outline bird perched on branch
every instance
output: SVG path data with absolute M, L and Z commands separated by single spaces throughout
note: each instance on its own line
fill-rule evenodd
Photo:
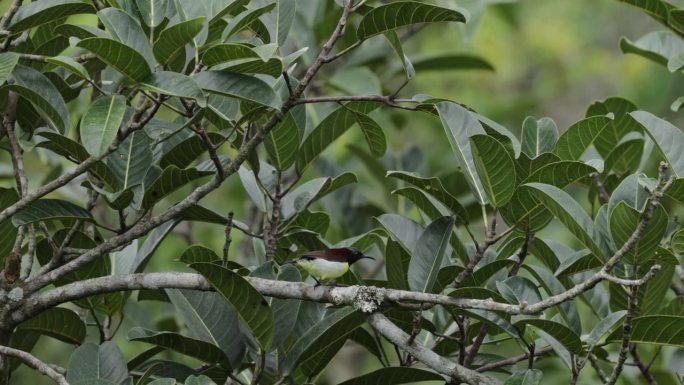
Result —
M 373 257 L 364 255 L 361 251 L 353 247 L 347 247 L 343 248 L 334 248 L 323 250 L 310 251 L 302 255 L 298 258 L 285 263 L 294 264 L 303 268 L 312 276 L 317 283 L 316 287 L 321 284 L 321 280 L 326 280 L 338 278 L 345 274 L 349 269 L 352 264 L 363 258 L 374 259 Z

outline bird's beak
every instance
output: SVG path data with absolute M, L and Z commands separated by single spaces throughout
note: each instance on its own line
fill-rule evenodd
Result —
M 370 256 L 364 255 L 359 259 L 361 259 L 365 258 L 375 260 L 375 258 Z

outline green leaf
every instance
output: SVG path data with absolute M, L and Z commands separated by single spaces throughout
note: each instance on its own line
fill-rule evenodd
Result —
M 593 116 L 579 121 L 570 126 L 558 139 L 555 152 L 562 160 L 579 160 L 586 150 L 594 141 L 608 124 L 613 120 L 604 116 Z
M 172 58 L 188 44 L 192 42 L 196 35 L 201 31 L 206 17 L 199 17 L 189 20 L 180 22 L 164 29 L 159 35 L 153 46 L 154 56 L 162 66 L 167 65 Z
M 69 114 L 64 100 L 57 89 L 49 79 L 39 72 L 31 68 L 21 65 L 16 65 L 12 72 L 15 83 L 7 86 L 10 90 L 12 90 L 31 103 L 41 117 L 52 127 L 59 132 L 66 133 L 70 126 Z
M 55 56 L 46 58 L 46 62 L 64 68 L 68 71 L 75 74 L 83 79 L 90 80 L 90 75 L 84 65 L 76 61 L 72 58 L 67 56 Z M 2 75 L 0 72 L 0 83 L 2 83 Z
M 167 0 L 136 0 L 137 8 L 141 15 L 143 20 L 147 26 L 154 27 L 158 26 L 163 20 L 166 14 L 168 5 Z
M 636 105 L 629 100 L 618 97 L 611 97 L 601 101 L 594 102 L 587 110 L 586 116 L 604 116 L 611 112 L 614 117 L 594 141 L 594 145 L 601 156 L 605 158 L 618 144 L 624 135 L 632 131 L 638 130 L 638 124 L 630 117 L 629 113 L 637 109 Z M 639 156 L 634 158 L 640 159 Z
M 141 84 L 141 88 L 162 94 L 179 97 L 187 98 L 196 100 L 198 106 L 204 108 L 207 104 L 206 96 L 200 87 L 194 79 L 188 76 L 174 72 L 164 71 L 159 71 L 154 73 L 149 77 L 144 80 Z
M 643 111 L 634 111 L 629 114 L 646 130 L 668 162 L 671 170 L 678 178 L 684 177 L 684 152 L 681 151 L 681 146 L 684 141 L 684 132 L 670 123 L 650 113 Z
M 28 320 L 23 322 L 18 326 L 17 331 L 22 331 L 33 332 L 49 336 L 70 344 L 80 344 L 86 336 L 86 326 L 82 319 L 73 311 L 65 308 L 55 307 L 42 312 L 36 316 Z
M 638 170 L 644 149 L 644 140 L 639 138 L 637 139 L 631 139 L 617 145 L 607 156 L 604 163 L 604 170 L 603 174 L 606 175 L 612 170 L 618 175 L 622 175 L 634 173 Z
M 233 18 L 225 30 L 224 39 L 226 39 L 249 27 L 254 28 L 254 23 L 258 21 L 259 17 L 273 10 L 277 4 L 272 3 L 271 4 L 242 13 Z M 270 36 L 262 36 L 263 41 L 270 41 Z M 269 31 L 262 31 L 267 33 Z
M 365 114 L 353 111 L 356 122 L 361 130 L 367 143 L 371 153 L 374 157 L 379 157 L 385 154 L 387 145 L 385 136 L 383 130 L 375 121 Z
M 410 262 L 411 256 L 407 250 L 396 241 L 390 237 L 387 240 L 385 251 L 385 262 L 388 287 L 403 290 L 409 290 L 408 283 L 408 267 Z
M 4 259 L 12 250 L 16 239 L 17 229 L 9 218 L 1 222 L 0 223 L 0 262 L 4 267 Z M 0 188 L 0 211 L 2 211 L 19 200 L 19 195 L 15 189 L 5 188 Z
M 12 222 L 16 227 L 40 221 L 45 221 L 67 219 L 77 219 L 92 222 L 93 218 L 90 212 L 70 202 L 57 199 L 39 199 L 20 210 L 12 217 Z
M 631 343 L 639 343 L 661 345 L 669 346 L 684 347 L 684 317 L 678 316 L 657 315 L 634 317 L 632 324 Z M 606 340 L 610 342 L 617 342 L 622 340 L 622 328 L 617 328 Z
M 217 364 L 227 369 L 231 368 L 228 358 L 224 352 L 218 347 L 210 343 L 171 332 L 158 332 L 140 327 L 134 327 L 128 333 L 128 340 L 144 342 L 166 348 L 188 356 L 196 358 L 211 364 Z
M 0 86 L 4 84 L 7 79 L 12 72 L 14 68 L 17 64 L 19 60 L 19 55 L 12 52 L 6 52 L 4 53 L 0 53 Z
M 128 371 L 122 354 L 116 344 L 110 341 L 106 341 L 99 346 L 89 342 L 80 346 L 74 351 L 69 359 L 66 377 L 67 381 L 72 384 L 89 383 L 94 380 L 104 380 L 114 384 L 122 383 L 128 379 Z
M 88 153 L 82 145 L 62 135 L 51 132 L 41 132 L 36 134 L 49 140 L 38 143 L 36 147 L 46 148 L 67 159 L 79 164 L 89 158 Z M 91 166 L 90 171 L 92 172 L 112 187 L 117 188 L 119 184 L 117 176 L 113 172 L 103 161 L 97 161 Z
M 288 36 L 291 27 L 295 19 L 296 9 L 296 0 L 276 0 L 276 12 L 277 16 L 276 21 L 276 43 L 279 48 L 283 46 Z
M 180 169 L 172 165 L 163 170 L 161 175 L 148 187 L 145 188 L 142 204 L 142 208 L 146 210 L 152 207 L 163 198 L 189 183 L 198 179 L 215 174 L 211 171 L 199 171 L 195 168 L 187 169 Z
M 519 276 L 514 276 L 507 278 L 503 281 L 497 281 L 496 284 L 497 289 L 506 300 L 511 303 L 535 303 L 541 301 L 541 295 L 537 288 L 536 284 L 527 278 Z
M 392 195 L 399 195 L 405 197 L 415 205 L 431 219 L 435 219 L 441 216 L 449 214 L 444 208 L 440 209 L 437 202 L 433 202 L 433 199 L 426 193 L 414 187 L 404 187 L 391 192 Z
M 537 385 L 541 384 L 541 380 L 543 376 L 543 371 L 536 369 L 528 369 L 524 371 L 520 372 L 513 375 L 506 379 L 503 385 Z
M 486 284 L 490 279 L 493 275 L 502 270 L 508 268 L 514 264 L 514 262 L 510 260 L 496 260 L 477 269 L 461 283 L 460 287 L 473 287 L 482 286 Z
M 521 151 L 533 159 L 544 153 L 552 152 L 559 137 L 558 129 L 555 123 L 552 119 L 547 117 L 536 120 L 532 117 L 528 117 L 523 121 L 522 132 L 522 136 Z
M 675 232 L 672 236 L 670 241 L 671 247 L 674 252 L 679 255 L 684 255 L 684 229 L 679 229 L 679 230 Z
M 202 154 L 208 150 L 199 136 L 193 136 L 182 141 L 174 146 L 163 154 L 159 161 L 159 166 L 164 169 L 170 166 L 175 166 L 182 169 L 187 167 Z M 211 132 L 207 135 L 214 145 L 221 143 L 225 138 L 220 134 Z
M 207 49 L 202 55 L 202 62 L 206 65 L 211 67 L 215 65 L 237 60 L 256 58 L 259 58 L 259 54 L 250 47 L 242 44 L 217 44 Z
M 430 71 L 444 71 L 467 70 L 481 70 L 494 71 L 494 67 L 487 61 L 481 57 L 468 54 L 457 54 L 437 55 L 430 54 L 418 56 L 413 60 L 413 66 L 416 72 L 422 73 Z
M 179 317 L 187 327 L 191 335 L 197 339 L 207 342 L 221 349 L 229 359 L 232 367 L 238 367 L 244 357 L 245 351 L 245 345 L 238 333 L 239 327 L 239 320 L 236 312 L 223 299 L 220 294 L 212 292 L 204 292 L 189 290 L 167 289 L 165 290 Z
M 334 141 L 353 125 L 358 122 L 358 114 L 366 114 L 379 107 L 380 104 L 375 102 L 352 102 L 339 107 L 323 119 L 304 140 L 299 151 L 296 164 L 297 171 L 300 173 Z
M 565 325 L 550 320 L 540 319 L 525 319 L 515 323 L 516 327 L 520 328 L 524 326 L 532 326 L 540 329 L 547 333 L 553 337 L 572 353 L 579 354 L 582 352 L 582 344 L 578 335 Z
M 406 367 L 389 367 L 382 368 L 358 377 L 343 382 L 338 385 L 373 385 L 381 383 L 388 385 L 412 383 L 426 381 L 443 381 L 443 377 L 439 374 L 422 369 Z
M 668 65 L 670 60 L 679 58 L 681 53 L 684 52 L 684 44 L 678 35 L 670 31 L 655 31 L 647 34 L 634 42 L 630 41 L 628 38 L 622 37 L 619 43 L 620 48 L 623 53 L 630 53 L 638 55 L 663 65 Z M 678 68 L 670 68 L 672 72 Z
M 399 57 L 406 75 L 406 79 L 410 80 L 415 77 L 415 71 L 414 67 L 409 58 L 405 55 L 402 44 L 396 31 L 389 31 L 384 33 L 385 38 L 386 38 L 390 45 Z
M 535 171 L 531 175 L 526 178 L 524 182 L 535 182 L 547 184 L 562 188 L 574 182 L 591 173 L 596 171 L 593 167 L 585 163 L 576 161 L 560 161 L 558 162 L 548 163 Z
M 205 71 L 198 74 L 194 77 L 200 87 L 209 92 L 237 98 L 254 102 L 261 105 L 275 107 L 278 105 L 277 96 L 271 87 L 266 83 L 258 78 L 237 73 L 217 71 Z
M 600 342 L 601 338 L 613 329 L 620 323 L 627 313 L 626 309 L 621 311 L 611 313 L 596 324 L 596 325 L 592 330 L 585 341 L 587 345 L 587 349 L 590 353 L 596 345 Z
M 457 160 L 459 166 L 475 197 L 480 204 L 485 204 L 487 200 L 486 194 L 484 188 L 481 183 L 474 162 L 469 137 L 478 134 L 484 134 L 485 132 L 478 120 L 467 110 L 461 106 L 452 102 L 440 102 L 434 105 L 441 119 L 442 124 Z
M 238 274 L 225 268 L 208 263 L 195 263 L 189 266 L 194 269 L 204 276 L 210 283 L 235 309 L 241 319 L 257 339 L 262 349 L 268 350 L 273 337 L 273 314 L 268 304 L 258 291 L 251 286 L 247 281 Z
M 271 308 L 273 309 L 274 321 L 274 329 L 272 345 L 273 348 L 279 348 L 286 340 L 294 328 L 302 301 L 294 299 L 281 299 L 273 298 L 271 301 Z M 297 268 L 292 265 L 282 265 L 277 277 L 277 281 L 296 282 L 301 282 L 302 278 Z
M 102 157 L 116 137 L 120 126 L 123 121 L 126 109 L 126 99 L 121 94 L 109 97 L 103 97 L 96 100 L 92 103 L 81 119 L 80 128 L 80 134 L 85 148 L 91 156 L 98 158 Z
M 445 255 L 454 224 L 454 218 L 450 216 L 446 216 L 435 220 L 425 229 L 417 241 L 409 264 L 408 273 L 408 281 L 410 289 L 414 291 L 425 292 L 432 292 L 437 280 L 437 275 Z
M 138 20 L 133 18 L 131 14 L 138 14 L 134 11 L 128 13 L 114 7 L 108 7 L 98 12 L 98 17 L 105 27 L 113 39 L 133 49 L 142 55 L 145 59 L 149 67 L 155 68 L 155 60 L 149 40 Z M 93 37 L 109 37 L 106 35 L 96 35 Z
M 348 172 L 334 178 L 317 178 L 309 181 L 297 187 L 282 198 L 282 220 L 290 218 L 296 214 L 303 211 L 307 208 L 314 202 L 319 199 L 335 190 L 352 183 L 356 183 L 357 179 L 355 174 Z
M 546 208 L 554 214 L 573 234 L 579 241 L 596 255 L 599 259 L 603 261 L 607 260 L 607 253 L 601 245 L 599 241 L 594 238 L 594 225 L 592 221 L 581 206 L 566 192 L 556 187 L 544 184 L 536 183 L 527 183 L 520 188 L 529 189 L 529 192 L 533 194 L 535 198 L 542 202 Z
M 42 0 L 23 4 L 12 19 L 9 30 L 15 33 L 23 31 L 44 24 L 61 19 L 74 14 L 90 13 L 94 13 L 95 10 L 92 5 L 86 2 L 77 0 Z
M 349 307 L 346 307 L 335 311 L 310 327 L 292 346 L 288 351 L 282 369 L 285 375 L 293 373 L 296 368 L 300 368 L 307 376 L 314 376 L 324 368 L 315 368 L 322 360 L 324 365 L 332 358 L 331 349 L 333 354 L 338 350 L 353 330 L 365 321 L 365 317 L 360 313 Z
M 646 262 L 651 258 L 656 248 L 660 243 L 667 228 L 669 219 L 666 210 L 660 205 L 658 205 L 649 224 L 642 235 L 632 249 L 624 256 L 624 260 L 629 263 L 638 265 Z M 621 246 L 625 243 L 636 229 L 641 219 L 640 213 L 625 202 L 621 201 L 613 209 L 610 216 L 610 230 L 615 245 Z
M 269 156 L 272 161 L 275 168 L 282 171 L 288 169 L 296 160 L 300 142 L 299 128 L 292 112 L 288 112 L 280 123 L 274 127 L 265 139 L 264 144 Z
M 436 177 L 428 178 L 424 178 L 408 172 L 400 171 L 388 171 L 386 176 L 396 178 L 407 182 L 413 185 L 431 195 L 446 207 L 451 210 L 452 213 L 457 216 L 458 223 L 466 223 L 468 220 L 468 215 L 465 209 L 452 194 L 447 191 L 440 180 Z
M 133 81 L 142 81 L 151 74 L 150 68 L 142 54 L 130 47 L 124 44 L 114 40 L 106 38 L 89 38 L 80 41 L 76 46 L 86 49 L 94 54 L 103 61 Z
M 400 244 L 407 252 L 412 253 L 419 238 L 423 231 L 423 229 L 421 225 L 410 219 L 397 214 L 388 213 L 390 214 L 383 214 L 375 218 L 380 225 L 384 228 L 389 236 Z
M 470 143 L 472 151 L 473 160 L 478 174 L 491 203 L 495 207 L 500 207 L 505 205 L 512 197 L 516 187 L 515 181 L 516 181 L 515 169 L 512 156 L 501 143 L 492 137 L 487 135 L 475 135 L 470 137 Z
M 146 174 L 153 162 L 153 155 L 150 148 L 151 144 L 151 140 L 143 130 L 139 130 L 132 133 L 120 144 L 116 150 L 105 158 L 108 165 L 117 177 L 119 181 L 119 186 L 120 190 L 124 190 L 132 186 L 142 184 Z
M 411 1 L 403 1 L 379 6 L 371 10 L 365 14 L 358 26 L 356 35 L 359 40 L 364 40 L 372 36 L 399 28 L 408 25 L 420 23 L 430 23 L 451 21 L 452 22 L 466 22 L 466 18 L 464 14 L 452 9 L 439 7 L 423 3 Z

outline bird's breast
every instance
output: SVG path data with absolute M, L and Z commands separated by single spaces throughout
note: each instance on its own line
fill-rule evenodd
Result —
M 321 279 L 332 279 L 337 278 L 345 274 L 349 270 L 349 266 L 347 262 L 334 262 L 321 259 L 306 260 L 302 259 L 297 262 L 301 266 L 314 276 Z

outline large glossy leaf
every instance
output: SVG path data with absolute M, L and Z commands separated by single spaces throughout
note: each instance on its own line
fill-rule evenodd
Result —
M 458 104 L 451 102 L 440 102 L 434 105 L 441 119 L 442 124 L 462 172 L 477 200 L 481 204 L 485 204 L 487 200 L 486 192 L 480 181 L 473 158 L 469 137 L 478 134 L 484 134 L 485 132 L 478 120 L 467 110 Z
M 635 317 L 632 323 L 631 343 L 641 343 L 671 346 L 684 347 L 684 317 L 679 316 L 658 315 Z M 617 328 L 611 335 L 607 337 L 607 341 L 621 341 L 623 332 L 621 328 Z
M 55 57 L 46 58 L 46 62 L 63 68 L 72 73 L 84 79 L 90 80 L 90 75 L 84 65 L 78 62 L 72 58 L 67 56 L 53 56 Z M 2 79 L 2 75 L 0 73 L 0 80 Z
M 236 60 L 259 58 L 259 54 L 250 47 L 246 45 L 240 44 L 224 43 L 226 44 L 219 44 L 209 47 L 202 55 L 202 60 L 204 64 L 211 67 L 212 66 Z
M 614 117 L 594 141 L 594 145 L 599 153 L 605 158 L 618 144 L 623 136 L 631 131 L 638 130 L 636 122 L 629 116 L 629 112 L 633 111 L 637 109 L 636 105 L 629 100 L 617 97 L 611 97 L 601 101 L 595 102 L 587 108 L 586 117 L 600 115 L 604 116 L 609 113 L 613 113 Z
M 106 157 L 107 164 L 116 175 L 119 181 L 119 188 L 123 190 L 142 183 L 153 161 L 152 152 L 150 148 L 151 140 L 143 130 L 139 130 L 132 133 L 118 146 L 117 150 Z
M 202 274 L 223 297 L 227 301 L 234 307 L 240 318 L 256 338 L 264 350 L 268 350 L 273 337 L 273 314 L 268 304 L 258 291 L 251 286 L 247 281 L 238 274 L 225 268 L 209 263 L 195 263 L 189 266 Z
M 581 206 L 566 192 L 556 187 L 544 184 L 536 183 L 527 183 L 521 188 L 531 189 L 530 192 L 570 230 L 577 239 L 603 261 L 607 260 L 607 253 L 601 245 L 599 241 L 594 238 L 594 225 L 592 221 Z
M 400 244 L 407 252 L 412 253 L 419 238 L 423 231 L 423 229 L 421 225 L 410 219 L 397 214 L 393 214 L 383 214 L 376 218 L 379 224 L 386 230 L 387 234 Z
M 420 23 L 430 23 L 446 21 L 457 22 L 466 22 L 466 17 L 462 13 L 452 9 L 439 7 L 424 3 L 412 1 L 403 1 L 382 5 L 373 9 L 364 15 L 357 29 L 357 38 L 363 40 L 375 35 L 396 29 L 403 26 Z
M 425 381 L 443 381 L 443 377 L 439 374 L 422 369 L 405 367 L 389 367 L 379 369 L 355 378 L 343 382 L 338 385 L 373 385 L 381 383 L 387 385 L 413 383 Z
M 450 216 L 437 219 L 428 226 L 417 240 L 409 265 L 408 272 L 408 281 L 410 289 L 414 291 L 425 292 L 431 292 L 437 280 L 437 275 L 442 263 L 447 249 L 454 224 L 454 218 Z
M 456 217 L 458 223 L 464 223 L 468 221 L 468 214 L 465 209 L 452 194 L 447 191 L 440 180 L 437 177 L 427 178 L 420 177 L 412 173 L 401 171 L 389 171 L 386 176 L 396 178 L 408 182 L 431 195 L 448 208 Z
M 298 125 L 292 112 L 290 111 L 285 116 L 281 122 L 270 132 L 264 141 L 265 147 L 274 166 L 279 170 L 285 170 L 295 163 L 300 143 L 300 133 Z
M 668 162 L 670 168 L 678 178 L 684 176 L 684 153 L 681 149 L 681 146 L 684 141 L 684 132 L 670 123 L 648 112 L 642 111 L 635 111 L 630 114 L 645 130 L 653 140 Z
M 110 341 L 107 341 L 99 346 L 89 342 L 82 345 L 75 350 L 69 359 L 66 378 L 70 384 L 91 383 L 90 381 L 102 380 L 114 384 L 120 384 L 128 379 L 128 371 L 122 354 L 116 344 Z
M 536 120 L 532 117 L 528 117 L 523 121 L 522 132 L 522 136 L 521 151 L 532 159 L 537 157 L 543 153 L 552 152 L 558 139 L 559 135 L 558 129 L 554 121 L 550 118 L 543 118 Z
M 93 13 L 96 9 L 89 3 L 77 0 L 44 0 L 25 3 L 20 7 L 13 18 L 8 30 L 14 33 L 19 32 L 44 24 L 64 18 L 71 15 L 85 13 Z
M 207 342 L 220 348 L 228 357 L 232 367 L 239 367 L 245 352 L 245 345 L 236 332 L 239 328 L 239 320 L 236 312 L 223 299 L 220 294 L 211 292 L 204 292 L 188 290 L 166 289 L 169 298 L 180 318 L 185 324 L 193 337 Z
M 684 43 L 678 35 L 670 31 L 652 31 L 634 42 L 624 37 L 621 38 L 619 44 L 620 48 L 623 53 L 630 53 L 638 55 L 663 65 L 667 65 L 670 70 L 674 71 L 681 67 L 681 55 L 684 51 Z
M 16 239 L 17 229 L 12 223 L 11 219 L 9 218 L 1 222 L 0 223 L 0 263 L 4 266 L 4 259 L 12 250 Z M 19 200 L 19 195 L 15 189 L 4 188 L 0 188 L 0 212 Z
M 622 175 L 634 173 L 638 170 L 643 153 L 645 144 L 643 139 L 639 138 L 627 140 L 614 147 L 613 151 L 610 151 L 605 159 L 603 175 L 607 175 L 613 170 L 618 176 Z
M 385 262 L 388 287 L 396 289 L 408 290 L 408 267 L 410 262 L 411 256 L 407 250 L 396 241 L 390 237 L 387 240 L 385 251 Z
M 136 0 L 137 8 L 141 15 L 143 20 L 147 26 L 151 27 L 155 27 L 159 25 L 163 20 L 166 14 L 168 4 L 167 0 Z
M 90 51 L 103 61 L 133 81 L 141 81 L 148 77 L 151 73 L 150 67 L 142 54 L 128 46 L 124 44 L 114 40 L 106 38 L 89 38 L 80 41 L 77 45 Z
M 352 331 L 359 326 L 365 321 L 365 317 L 360 313 L 349 307 L 346 307 L 335 311 L 328 315 L 319 322 L 309 328 L 292 346 L 288 351 L 285 361 L 283 363 L 283 374 L 292 374 L 297 367 L 302 369 L 306 375 L 313 376 L 323 369 L 318 363 L 326 364 L 332 357 L 330 354 L 331 347 L 335 347 L 333 354 L 341 347 L 340 342 L 344 342 Z
M 7 87 L 31 103 L 41 117 L 52 127 L 59 132 L 66 133 L 70 125 L 69 114 L 64 100 L 57 89 L 49 79 L 39 72 L 31 68 L 21 65 L 16 65 L 12 72 L 15 82 Z
M 558 139 L 555 152 L 561 159 L 568 160 L 579 160 L 586 150 L 595 140 L 606 126 L 613 120 L 604 116 L 593 116 L 579 121 L 570 126 Z
M 128 339 L 131 341 L 140 341 L 166 348 L 211 364 L 217 364 L 227 369 L 231 367 L 227 356 L 219 347 L 207 342 L 187 337 L 177 333 L 169 332 L 158 332 L 138 327 L 134 327 L 128 333 Z
M 473 160 L 482 185 L 486 191 L 492 206 L 497 207 L 504 206 L 512 198 L 516 185 L 516 180 L 515 169 L 512 156 L 500 142 L 492 137 L 487 135 L 475 135 L 470 137 L 470 143 L 472 151 Z
M 660 204 L 654 212 L 651 220 L 639 240 L 629 252 L 624 257 L 625 261 L 632 264 L 641 264 L 650 259 L 661 241 L 668 225 L 668 216 L 666 211 Z M 610 230 L 614 243 L 619 246 L 624 244 L 636 229 L 641 219 L 640 213 L 623 201 L 615 206 L 610 216 Z
M 673 234 L 670 241 L 671 247 L 674 253 L 678 255 L 684 255 L 684 229 L 680 229 L 674 233 Z
M 180 51 L 188 44 L 192 42 L 195 37 L 202 29 L 205 20 L 204 16 L 180 22 L 164 29 L 159 35 L 153 46 L 154 55 L 160 64 L 165 65 Z
M 73 311 L 65 308 L 55 307 L 42 312 L 38 315 L 22 323 L 18 326 L 17 331 L 22 331 L 33 332 L 49 336 L 70 344 L 80 344 L 86 336 L 86 326 L 82 319 Z
M 534 369 L 527 369 L 527 370 L 516 373 L 505 380 L 504 385 L 540 385 L 543 374 L 542 370 Z
M 213 175 L 212 171 L 199 171 L 195 168 L 185 169 L 180 169 L 172 165 L 163 170 L 162 174 L 149 186 L 145 186 L 145 190 L 142 203 L 142 209 L 148 209 L 165 197 L 180 188 L 191 182 L 209 175 Z
M 540 329 L 552 336 L 566 348 L 571 352 L 578 354 L 582 352 L 582 344 L 578 335 L 566 326 L 554 321 L 542 319 L 525 319 L 515 323 L 515 327 L 528 326 L 532 326 Z
M 190 99 L 194 99 L 199 107 L 206 107 L 207 103 L 206 97 L 199 85 L 193 78 L 179 73 L 164 71 L 159 71 L 152 74 L 142 82 L 141 87 L 148 90 L 162 94 L 186 98 Z
M 14 68 L 17 64 L 19 60 L 19 55 L 12 52 L 6 52 L 4 53 L 0 53 L 0 86 L 4 84 L 8 77 L 12 72 Z
M 258 78 L 237 73 L 217 71 L 205 71 L 195 76 L 195 79 L 202 88 L 209 92 L 250 101 L 266 106 L 271 106 L 276 107 L 278 103 L 276 94 L 268 84 Z
M 562 188 L 574 182 L 591 173 L 597 171 L 593 167 L 585 163 L 576 161 L 560 161 L 558 162 L 548 163 L 535 171 L 525 179 L 525 182 L 535 182 L 547 184 Z
M 276 42 L 279 47 L 282 47 L 288 36 L 291 27 L 294 21 L 296 12 L 296 0 L 277 0 L 276 3 Z
M 113 7 L 108 7 L 98 12 L 98 17 L 105 26 L 112 38 L 135 50 L 144 57 L 149 67 L 154 67 L 156 63 L 149 40 L 138 20 L 131 16 L 135 11 L 128 13 L 120 9 Z M 92 37 L 108 37 L 106 36 L 96 35 Z
M 585 341 L 587 345 L 587 350 L 592 351 L 595 346 L 600 342 L 601 338 L 616 327 L 620 323 L 627 313 L 626 309 L 621 311 L 611 313 L 606 317 L 597 323 L 588 336 Z
M 71 202 L 57 199 L 39 199 L 20 210 L 12 217 L 12 222 L 16 227 L 40 221 L 46 221 L 66 219 L 77 219 L 87 221 L 94 221 L 91 213 L 83 208 Z
M 380 104 L 375 102 L 351 102 L 336 109 L 322 120 L 319 124 L 303 141 L 297 161 L 297 170 L 301 172 L 334 141 L 353 125 L 358 122 L 358 115 L 368 113 L 379 107 Z M 363 130 L 366 128 L 363 125 L 359 127 Z
M 116 137 L 120 126 L 123 120 L 126 109 L 126 99 L 121 95 L 101 98 L 92 103 L 89 108 L 83 116 L 80 125 L 80 132 L 83 144 L 86 149 L 91 156 L 98 158 L 102 156 Z

